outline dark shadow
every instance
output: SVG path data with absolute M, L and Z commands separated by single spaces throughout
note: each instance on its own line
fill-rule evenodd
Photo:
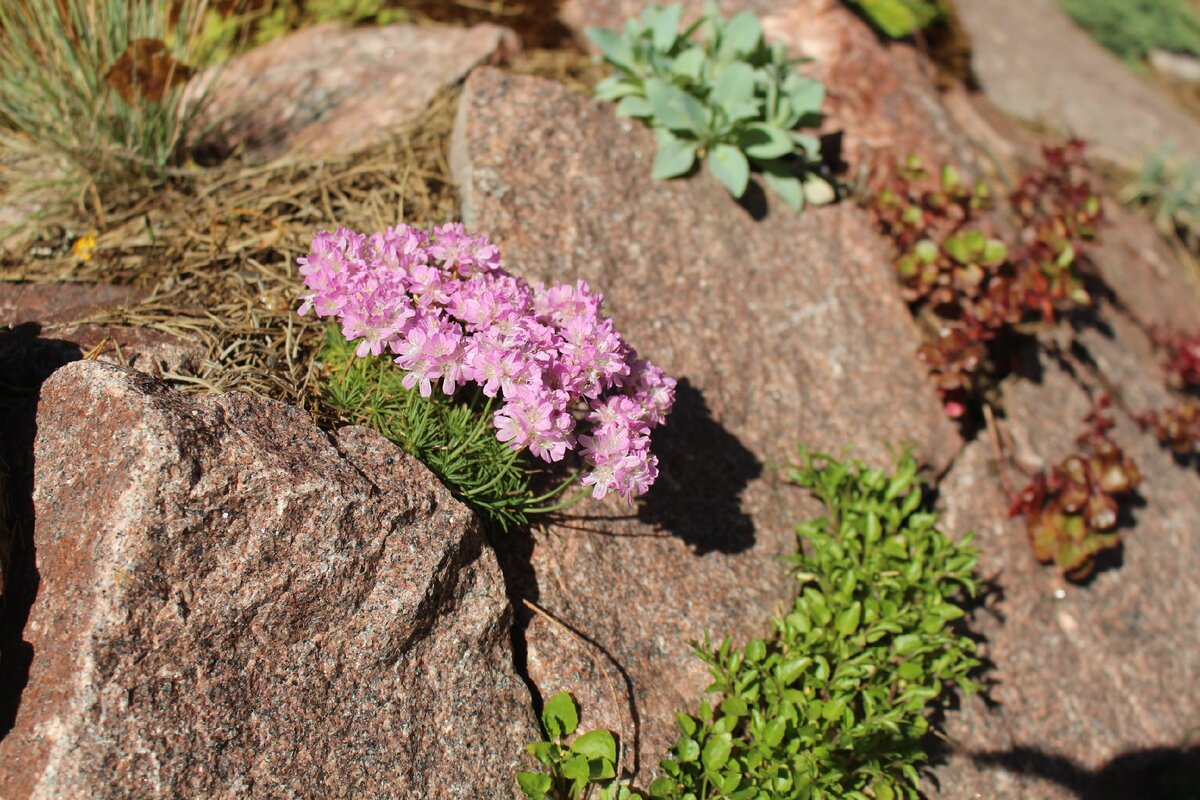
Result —
M 659 458 L 660 476 L 639 505 L 638 518 L 646 524 L 657 526 L 685 540 L 699 556 L 710 552 L 738 553 L 750 548 L 755 542 L 753 521 L 741 508 L 740 495 L 751 481 L 762 474 L 763 465 L 739 440 L 713 419 L 702 393 L 686 379 L 681 379 L 677 385 L 675 405 L 666 424 L 654 434 L 653 447 Z
M 737 199 L 737 202 L 748 215 L 756 221 L 761 221 L 767 217 L 771 209 L 771 203 L 780 204 L 784 202 L 779 196 L 772 193 L 768 193 L 764 187 L 761 174 L 756 173 L 755 178 L 750 181 L 742 197 Z M 790 212 L 790 208 L 786 209 Z
M 418 19 L 428 19 L 442 23 L 471 26 L 482 23 L 491 23 L 507 27 L 515 32 L 525 49 L 580 49 L 573 33 L 559 18 L 559 9 L 564 0 L 510 0 L 500 3 L 448 2 L 444 0 L 402 0 L 394 5 L 413 11 Z
M 982 765 L 1001 767 L 1011 772 L 1035 776 L 1055 783 L 1067 789 L 1080 800 L 1185 800 L 1200 797 L 1200 745 L 1177 748 L 1154 748 L 1124 753 L 1114 758 L 1096 770 L 1088 770 L 1070 759 L 1031 748 L 1017 748 L 1011 751 L 970 754 L 972 759 Z
M 830 174 L 822 177 L 841 176 L 849 175 L 850 165 L 846 160 L 844 154 L 844 131 L 839 130 L 820 136 L 820 143 L 822 163 Z
M 42 383 L 58 368 L 82 357 L 79 347 L 71 342 L 40 338 L 40 326 L 36 323 L 26 323 L 11 329 L 0 330 L 0 457 L 7 468 L 6 481 L 1 502 L 5 503 L 6 530 L 0 530 L 0 536 L 10 536 L 10 561 L 5 576 L 5 588 L 0 611 L 0 740 L 13 728 L 22 693 L 27 683 L 33 656 L 32 646 L 24 640 L 23 634 L 40 581 L 33 538 L 33 448 L 36 429 L 36 411 Z
M 524 601 L 537 605 L 540 596 L 536 573 L 532 566 L 533 538 L 530 529 L 518 529 L 504 534 L 492 533 L 489 538 L 496 553 L 506 588 L 507 595 L 514 612 L 511 640 L 515 670 L 529 690 L 535 716 L 540 720 L 546 699 L 528 673 L 527 631 L 536 612 Z M 600 654 L 617 673 L 623 685 L 625 703 L 630 712 L 632 724 L 631 742 L 623 748 L 624 755 L 634 763 L 624 763 L 625 770 L 631 773 L 638 770 L 637 760 L 640 749 L 641 721 L 632 679 L 615 655 L 592 637 L 545 611 L 541 611 L 559 626 Z
M 1090 329 L 1094 330 L 1106 339 L 1113 340 L 1116 334 L 1111 325 L 1104 317 L 1108 307 L 1120 311 L 1119 299 L 1113 290 L 1096 273 L 1094 267 L 1088 267 L 1082 276 L 1084 288 L 1093 299 L 1091 306 L 1075 308 L 1065 315 L 1065 320 L 1075 333 Z

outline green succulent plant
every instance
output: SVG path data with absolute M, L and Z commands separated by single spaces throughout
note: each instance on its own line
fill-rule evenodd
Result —
M 895 38 L 903 38 L 911 35 L 937 21 L 946 15 L 946 9 L 940 0 L 847 0 L 848 4 L 864 16 L 871 24 L 888 37 Z
M 798 74 L 794 67 L 804 59 L 791 58 L 782 42 L 767 46 L 759 19 L 746 11 L 725 19 L 710 1 L 703 17 L 681 31 L 682 6 L 652 7 L 628 22 L 624 33 L 596 27 L 585 31 L 616 72 L 596 86 L 596 97 L 617 103 L 617 114 L 642 120 L 654 129 L 658 146 L 652 175 L 662 180 L 687 174 L 701 159 L 735 198 L 744 196 L 753 170 L 760 172 L 766 184 L 796 211 L 808 204 L 829 204 L 837 196 L 833 185 L 820 175 L 820 140 L 813 134 L 799 129 L 818 126 L 826 88 L 818 81 Z
M 1175 158 L 1172 145 L 1166 145 L 1147 158 L 1137 176 L 1124 190 L 1120 200 L 1129 205 L 1147 208 L 1151 212 L 1156 228 L 1165 235 L 1177 237 L 1187 247 L 1200 253 L 1200 162 L 1192 158 Z
M 1136 464 L 1107 434 L 1115 422 L 1103 412 L 1111 405 L 1111 398 L 1103 394 L 1086 418 L 1089 429 L 1078 438 L 1079 449 L 1046 472 L 1037 474 L 1015 499 L 1010 515 L 1022 514 L 1026 519 L 1028 535 L 1035 558 L 1041 563 L 1055 563 L 1070 580 L 1083 581 L 1095 571 L 1097 557 L 1102 551 L 1120 547 L 1118 528 L 1121 503 L 1129 498 L 1143 478 Z

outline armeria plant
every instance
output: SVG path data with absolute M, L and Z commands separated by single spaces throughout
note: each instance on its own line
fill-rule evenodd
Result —
M 389 356 L 403 372 L 401 388 L 430 399 L 436 390 L 448 398 L 464 387 L 480 396 L 475 437 L 485 428 L 512 451 L 527 451 L 545 462 L 558 462 L 578 446 L 584 466 L 579 480 L 598 499 L 613 491 L 629 502 L 646 491 L 657 477 L 657 459 L 650 451 L 650 431 L 664 420 L 673 403 L 675 381 L 632 350 L 601 311 L 602 297 L 581 281 L 574 285 L 530 284 L 502 269 L 499 251 L 485 237 L 470 234 L 453 222 L 426 233 L 403 224 L 369 236 L 343 228 L 315 235 L 310 253 L 298 261 L 308 289 L 299 312 L 337 319 L 346 340 L 358 342 L 354 354 L 360 358 Z M 513 497 L 515 505 L 530 498 Z
M 586 33 L 616 72 L 596 87 L 597 98 L 617 102 L 618 115 L 640 119 L 654 129 L 658 148 L 652 176 L 660 180 L 688 174 L 700 159 L 737 199 L 747 191 L 752 168 L 760 172 L 766 183 L 794 209 L 831 202 L 836 194 L 832 185 L 821 176 L 820 143 L 816 135 L 799 129 L 818 126 L 826 89 L 819 81 L 799 75 L 794 68 L 803 60 L 790 57 L 784 44 L 766 45 L 760 20 L 747 11 L 725 20 L 710 0 L 705 16 L 681 31 L 682 6 L 649 7 L 639 19 L 630 19 L 623 33 L 603 28 L 588 29 Z

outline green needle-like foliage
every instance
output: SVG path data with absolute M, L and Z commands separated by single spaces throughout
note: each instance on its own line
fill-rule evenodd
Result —
M 460 500 L 472 507 L 489 524 L 503 531 L 528 524 L 530 509 L 538 503 L 530 488 L 532 473 L 525 453 L 513 451 L 495 438 L 488 399 L 480 394 L 467 400 L 435 394 L 428 399 L 402 385 L 404 373 L 385 357 L 354 357 L 355 344 L 347 341 L 334 326 L 330 328 L 326 346 L 319 357 L 331 374 L 324 388 L 324 399 L 346 422 L 374 429 L 426 464 Z
M 827 508 L 828 516 L 797 526 L 804 552 L 792 559 L 801 591 L 790 614 L 774 620 L 774 637 L 752 640 L 740 650 L 727 641 L 714 651 L 707 640 L 697 651 L 715 678 L 708 691 L 718 697 L 702 702 L 696 715 L 677 715 L 682 734 L 648 794 L 666 800 L 817 800 L 918 798 L 918 764 L 926 759 L 921 740 L 929 729 L 928 711 L 946 703 L 951 684 L 970 694 L 979 688 L 968 676 L 977 666 L 974 641 L 956 631 L 956 621 L 965 615 L 959 599 L 977 592 L 972 574 L 978 557 L 968 538 L 956 543 L 936 529 L 936 515 L 921 510 L 923 496 L 912 457 L 902 458 L 893 474 L 801 450 L 802 463 L 790 473 L 794 482 L 812 490 Z

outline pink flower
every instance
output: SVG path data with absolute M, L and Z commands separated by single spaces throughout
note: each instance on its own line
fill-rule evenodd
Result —
M 475 382 L 488 397 L 503 396 L 503 405 L 493 416 L 497 439 L 546 461 L 559 461 L 579 445 L 587 471 L 581 481 L 600 499 L 612 490 L 628 501 L 647 490 L 657 475 L 657 460 L 649 451 L 650 430 L 663 422 L 674 400 L 675 382 L 647 361 L 638 359 L 602 312 L 603 297 L 584 284 L 549 286 L 531 285 L 502 269 L 499 251 L 485 237 L 468 233 L 460 223 L 439 226 L 429 235 L 402 224 L 368 237 L 344 228 L 314 235 L 311 252 L 297 261 L 307 289 L 299 310 L 337 319 L 347 340 L 358 341 L 356 353 L 360 358 L 389 351 L 405 373 L 402 385 L 430 398 L 435 382 L 449 396 L 461 385 Z M 577 421 L 571 410 L 587 406 L 590 432 L 576 436 Z

